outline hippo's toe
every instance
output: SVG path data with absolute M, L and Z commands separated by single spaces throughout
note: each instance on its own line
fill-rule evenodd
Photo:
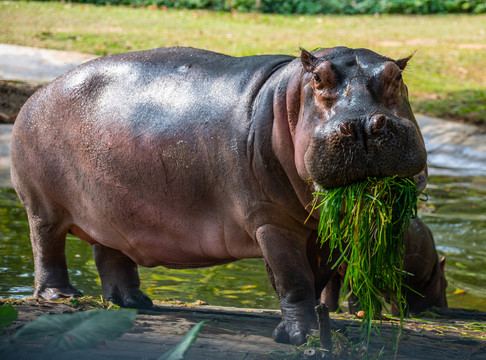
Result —
M 290 343 L 298 346 L 304 344 L 306 341 L 306 333 L 302 331 L 297 331 L 293 333 L 290 338 Z
M 151 309 L 153 305 L 153 303 L 151 299 L 142 292 L 140 291 L 138 292 L 140 293 L 135 296 L 129 297 L 124 299 L 124 302 L 125 306 L 123 306 L 129 308 L 146 309 Z
M 287 327 L 283 320 L 276 328 L 273 333 L 273 338 L 276 342 L 283 343 L 289 343 L 298 346 L 306 343 L 307 334 L 313 335 L 317 335 L 317 332 L 315 330 L 307 331 L 307 327 L 304 326 L 300 323 L 296 323 Z
M 34 293 L 34 297 L 37 297 L 48 300 L 57 300 L 63 298 L 71 298 L 78 297 L 82 296 L 82 292 L 70 285 L 66 287 L 56 288 L 38 288 Z
M 151 299 L 138 289 L 137 289 L 121 294 L 117 291 L 112 292 L 112 294 L 107 297 L 108 300 L 120 306 L 125 308 L 148 309 L 152 308 L 153 304 Z
M 283 321 L 274 329 L 272 336 L 275 341 L 281 343 L 289 343 L 289 336 L 285 328 L 285 325 Z

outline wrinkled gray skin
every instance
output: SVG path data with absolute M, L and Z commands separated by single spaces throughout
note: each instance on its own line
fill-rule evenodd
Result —
M 330 267 L 318 259 L 328 258 L 328 249 L 316 246 L 316 213 L 306 222 L 314 184 L 330 187 L 345 185 L 369 176 L 419 176 L 426 167 L 426 153 L 422 137 L 409 105 L 401 73 L 409 59 L 395 61 L 364 49 L 333 48 L 310 53 L 304 50 L 300 58 L 279 55 L 236 58 L 192 48 L 168 48 L 110 56 L 89 62 L 60 77 L 34 94 L 20 112 L 13 130 L 11 155 L 13 183 L 28 215 L 35 263 L 35 296 L 50 299 L 79 295 L 69 282 L 64 251 L 66 233 L 72 233 L 92 245 L 105 297 L 123 306 L 144 308 L 152 306 L 151 300 L 140 291 L 137 265 L 182 268 L 217 265 L 244 258 L 264 257 L 271 281 L 280 299 L 282 321 L 273 334 L 276 341 L 300 344 L 317 325 L 314 307 L 317 298 L 332 274 Z
M 403 268 L 408 274 L 404 280 L 405 285 L 403 289 L 406 302 L 405 312 L 417 314 L 433 307 L 440 308 L 447 308 L 446 290 L 447 286 L 444 269 L 445 265 L 445 257 L 439 260 L 431 230 L 418 218 L 411 220 L 410 226 L 404 234 L 404 245 L 405 243 Z M 345 273 L 345 266 L 334 273 L 321 294 L 321 301 L 328 306 L 330 311 L 336 311 L 339 307 L 339 302 L 340 292 Z M 355 313 L 360 310 L 358 299 L 352 293 L 348 299 L 349 311 Z M 391 310 L 394 315 L 399 315 L 399 311 L 392 302 L 392 306 Z M 388 301 L 391 301 L 388 295 L 384 294 Z

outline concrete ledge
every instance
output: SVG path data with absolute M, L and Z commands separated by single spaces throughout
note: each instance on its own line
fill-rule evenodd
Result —
M 0 44 L 0 79 L 20 81 L 32 83 L 44 83 L 50 81 L 78 65 L 89 60 L 96 58 L 97 56 L 75 52 L 69 52 L 28 47 L 6 44 Z
M 477 126 L 444 120 L 421 115 L 417 115 L 417 120 L 420 126 L 426 146 L 428 154 L 428 161 L 430 168 L 429 174 L 433 175 L 486 176 L 486 130 L 478 128 Z

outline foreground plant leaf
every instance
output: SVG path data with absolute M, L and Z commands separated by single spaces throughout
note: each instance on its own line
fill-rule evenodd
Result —
M 16 309 L 15 310 L 11 304 L 6 304 L 8 305 L 0 306 L 0 331 L 5 327 L 10 325 L 13 321 L 17 319 L 18 315 L 18 311 Z
M 320 209 L 319 234 L 321 245 L 327 243 L 332 251 L 338 251 L 342 256 L 333 264 L 333 268 L 338 268 L 344 264 L 347 268 L 342 290 L 350 288 L 352 293 L 358 297 L 360 308 L 365 311 L 363 321 L 365 334 L 368 339 L 371 333 L 371 323 L 375 315 L 379 314 L 385 305 L 383 296 L 387 296 L 399 310 L 402 319 L 405 300 L 402 290 L 405 272 L 403 270 L 403 255 L 404 251 L 403 232 L 408 228 L 411 218 L 416 217 L 417 211 L 417 189 L 413 179 L 391 177 L 382 179 L 372 178 L 348 186 L 319 191 L 315 193 L 314 208 Z
M 130 329 L 134 323 L 137 311 L 135 310 L 122 309 L 124 310 L 101 310 L 78 312 L 71 314 L 50 314 L 41 316 L 35 321 L 26 325 L 15 334 L 14 338 L 20 340 L 33 340 L 41 338 L 45 336 L 53 336 L 46 347 L 50 350 L 72 350 L 88 348 L 95 346 L 101 342 L 107 340 L 114 340 Z
M 207 320 L 200 322 L 191 329 L 185 336 L 180 343 L 157 359 L 158 360 L 183 360 L 185 355 L 190 348 L 194 343 L 199 335 L 200 332 L 203 326 L 207 321 Z

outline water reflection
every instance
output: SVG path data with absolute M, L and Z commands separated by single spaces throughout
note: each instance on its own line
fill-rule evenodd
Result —
M 486 262 L 486 178 L 455 178 L 439 176 L 432 176 L 427 189 L 428 201 L 421 204 L 420 215 L 432 230 L 440 255 L 447 255 L 446 274 L 449 281 L 448 299 L 450 307 L 460 307 L 478 309 L 486 311 L 486 276 L 484 272 Z M 263 308 L 279 308 L 276 296 L 269 282 L 261 259 L 249 259 L 229 264 L 210 268 L 183 270 L 169 270 L 161 267 L 152 269 L 139 268 L 142 281 L 142 290 L 154 299 L 173 299 L 189 301 L 202 300 L 214 305 Z M 0 188 L 0 297 L 22 297 L 32 295 L 34 278 L 32 254 L 28 237 L 28 228 L 26 216 L 12 188 Z M 66 246 L 71 282 L 86 294 L 96 296 L 101 295 L 100 282 L 89 245 L 73 237 L 69 237 Z
M 261 308 L 279 308 L 277 297 L 267 277 L 263 261 L 259 259 L 247 259 L 225 265 L 202 269 L 170 270 L 162 268 L 148 269 L 140 268 L 140 274 L 143 281 L 144 290 L 152 299 L 163 298 L 170 298 L 187 301 L 203 300 L 213 305 Z
M 438 251 L 442 255 L 446 255 L 446 275 L 449 282 L 448 291 L 449 306 L 486 310 L 486 262 L 486 178 L 464 178 L 432 177 L 426 191 L 429 197 L 428 202 L 422 207 L 420 216 L 426 222 L 433 232 Z

